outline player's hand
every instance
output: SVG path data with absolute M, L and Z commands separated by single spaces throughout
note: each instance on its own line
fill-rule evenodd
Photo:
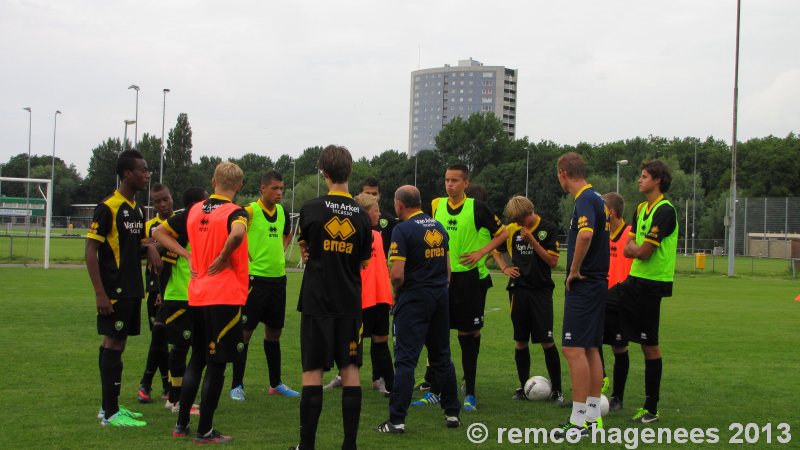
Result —
M 585 279 L 588 277 L 583 276 L 579 271 L 575 272 L 571 271 L 568 275 L 566 281 L 566 289 L 567 291 L 571 290 L 571 283 L 576 280 L 580 281 Z
M 303 264 L 307 264 L 309 257 L 309 251 L 307 247 L 308 246 L 302 245 L 300 247 L 301 260 Z
M 525 241 L 533 245 L 536 241 L 534 237 L 530 231 L 527 227 L 524 227 L 520 228 L 520 235 L 524 241 Z
M 465 266 L 470 267 L 474 266 L 481 260 L 482 256 L 478 250 L 474 252 L 462 254 L 459 258 L 460 263 Z
M 163 264 L 160 253 L 155 245 L 147 245 L 147 254 L 148 262 L 155 274 L 160 274 Z
M 231 266 L 229 259 L 224 259 L 219 255 L 212 263 L 209 267 L 207 271 L 208 275 L 213 275 L 218 273 Z
M 520 273 L 518 267 L 514 266 L 506 266 L 502 271 L 503 273 L 511 278 L 515 279 L 519 277 Z
M 110 301 L 108 297 L 105 293 L 101 293 L 96 295 L 96 301 L 97 311 L 100 316 L 108 316 L 114 312 L 113 306 Z
M 154 304 L 155 306 L 159 306 L 163 304 L 163 299 L 161 294 L 159 293 L 158 293 L 155 300 Z

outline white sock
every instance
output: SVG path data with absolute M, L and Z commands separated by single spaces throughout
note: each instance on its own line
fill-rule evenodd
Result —
M 600 405 L 601 399 L 597 397 L 587 397 L 586 404 L 587 410 L 585 420 L 588 422 L 592 422 L 597 420 L 600 416 Z
M 573 404 L 572 411 L 570 418 L 570 422 L 579 426 L 582 426 L 586 420 L 587 407 L 585 403 L 578 402 L 573 400 Z

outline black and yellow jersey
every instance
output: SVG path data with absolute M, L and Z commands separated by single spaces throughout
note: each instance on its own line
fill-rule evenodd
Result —
M 137 204 L 126 199 L 118 190 L 104 200 L 95 209 L 93 220 L 86 238 L 99 241 L 98 256 L 100 276 L 107 295 L 110 299 L 131 298 L 142 298 L 144 294 L 141 266 L 141 247 L 145 234 L 145 230 L 142 210 Z
M 372 248 L 372 229 L 369 217 L 364 210 L 347 192 L 331 192 L 326 195 L 311 200 L 304 204 L 300 211 L 299 224 L 300 232 L 299 241 L 305 245 L 309 253 L 308 261 L 304 272 L 298 306 L 298 311 L 315 316 L 341 318 L 360 318 L 362 306 L 361 299 L 361 263 L 370 260 Z
M 555 285 L 552 279 L 550 265 L 538 255 L 530 244 L 522 238 L 520 225 L 511 222 L 506 228 L 509 234 L 505 245 L 501 245 L 498 250 L 509 254 L 513 266 L 517 267 L 521 276 L 515 279 L 510 278 L 508 288 L 521 287 L 534 288 L 548 287 L 552 289 Z M 559 244 L 556 225 L 538 216 L 529 229 L 535 240 L 551 255 L 559 256 Z

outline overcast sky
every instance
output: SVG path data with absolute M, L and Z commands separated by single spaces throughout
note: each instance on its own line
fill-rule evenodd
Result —
M 334 143 L 347 146 L 356 157 L 376 155 L 387 149 L 407 150 L 410 71 L 438 67 L 471 57 L 486 64 L 518 68 L 517 136 L 572 145 L 581 141 L 597 143 L 650 135 L 731 138 L 736 0 L 582 1 L 347 0 L 331 1 L 148 1 L 0 0 L 0 162 L 27 150 L 28 113 L 21 108 L 32 106 L 32 153 L 52 153 L 54 111 L 59 109 L 56 154 L 85 173 L 91 149 L 109 137 L 122 137 L 125 119 L 135 118 L 135 92 L 126 88 L 132 84 L 140 85 L 138 133 L 161 135 L 162 88 L 170 88 L 166 101 L 167 131 L 180 112 L 187 113 L 193 130 L 194 160 L 203 155 L 238 156 L 252 151 L 276 158 L 284 152 L 297 157 L 305 147 Z M 743 0 L 742 11 L 739 122 L 739 139 L 797 132 L 800 124 L 800 0 Z

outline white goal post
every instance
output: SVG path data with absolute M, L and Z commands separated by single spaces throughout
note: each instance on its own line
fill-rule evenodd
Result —
M 44 268 L 49 270 L 50 248 L 50 241 L 52 218 L 52 199 L 53 189 L 52 180 L 48 179 L 18 178 L 8 177 L 0 177 L 0 181 L 6 181 L 27 183 L 40 184 L 46 184 L 46 188 L 45 201 L 46 205 L 45 210 L 45 231 L 44 254 Z

